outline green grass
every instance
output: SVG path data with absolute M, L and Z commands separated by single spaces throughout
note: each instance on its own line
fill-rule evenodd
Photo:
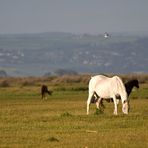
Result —
M 96 148 L 100 147 L 105 148 L 126 148 L 124 147 L 133 148 L 144 148 L 148 147 L 148 106 L 147 108 L 148 100 L 145 96 L 148 96 L 147 86 L 141 87 L 137 93 L 137 90 L 133 92 L 130 98 L 131 109 L 129 115 L 123 115 L 121 111 L 121 104 L 119 105 L 118 110 L 118 116 L 113 116 L 113 104 L 111 103 L 104 102 L 106 107 L 103 113 L 96 110 L 95 105 L 91 105 L 90 110 L 90 115 L 86 116 L 86 109 L 87 91 L 79 91 L 76 89 L 72 91 L 71 89 L 65 90 L 64 91 L 60 90 L 54 91 L 53 96 L 48 97 L 48 100 L 41 100 L 39 92 L 40 88 L 37 86 L 30 86 L 21 88 L 16 86 L 14 87 L 0 88 L 0 147 L 8 147 L 12 148 L 17 147 L 42 147 L 40 148 L 47 147 L 54 148 L 58 147 L 67 148 L 82 148 L 86 147 L 91 148 Z

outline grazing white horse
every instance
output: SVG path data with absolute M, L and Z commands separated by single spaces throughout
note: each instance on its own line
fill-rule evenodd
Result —
M 114 114 L 117 115 L 117 108 L 118 100 L 116 99 L 117 95 L 119 97 L 120 95 L 122 102 L 122 110 L 124 114 L 128 114 L 128 110 L 129 106 L 127 97 L 127 93 L 124 85 L 121 79 L 117 76 L 115 76 L 111 78 L 107 77 L 103 75 L 99 75 L 92 77 L 89 82 L 89 93 L 87 103 L 87 114 L 89 114 L 89 108 L 91 101 L 95 94 L 96 95 L 98 96 L 95 98 L 99 98 L 96 101 L 97 108 L 99 108 L 99 106 L 101 99 L 104 99 L 113 98 L 114 104 Z

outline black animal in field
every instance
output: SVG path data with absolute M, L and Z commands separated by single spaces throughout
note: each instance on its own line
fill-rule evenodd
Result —
M 128 97 L 130 96 L 128 95 L 130 95 L 133 88 L 134 87 L 139 88 L 139 81 L 136 79 L 132 80 L 131 80 L 125 83 L 125 86 Z
M 42 85 L 41 88 L 41 93 L 42 99 L 47 99 L 47 94 L 50 95 L 52 95 L 52 91 L 49 91 L 47 86 L 46 85 Z

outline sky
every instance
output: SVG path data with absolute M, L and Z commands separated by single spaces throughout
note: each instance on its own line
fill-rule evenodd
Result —
M 81 33 L 91 33 L 118 32 L 131 32 L 148 31 L 148 0 L 0 0 L 0 34 L 19 33 L 29 33 L 52 32 L 60 32 Z

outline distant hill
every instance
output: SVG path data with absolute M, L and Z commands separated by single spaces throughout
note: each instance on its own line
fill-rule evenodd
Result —
M 71 70 L 77 73 L 128 73 L 139 72 L 148 73 L 147 63 L 148 65 L 148 36 L 137 35 L 127 34 L 111 34 L 111 37 L 106 39 L 103 35 L 77 34 L 54 32 L 48 32 L 50 33 L 28 34 L 20 34 L 4 35 L 0 35 L 0 69 L 6 71 L 8 75 L 17 76 L 40 76 L 48 73 L 52 74 L 59 69 Z

